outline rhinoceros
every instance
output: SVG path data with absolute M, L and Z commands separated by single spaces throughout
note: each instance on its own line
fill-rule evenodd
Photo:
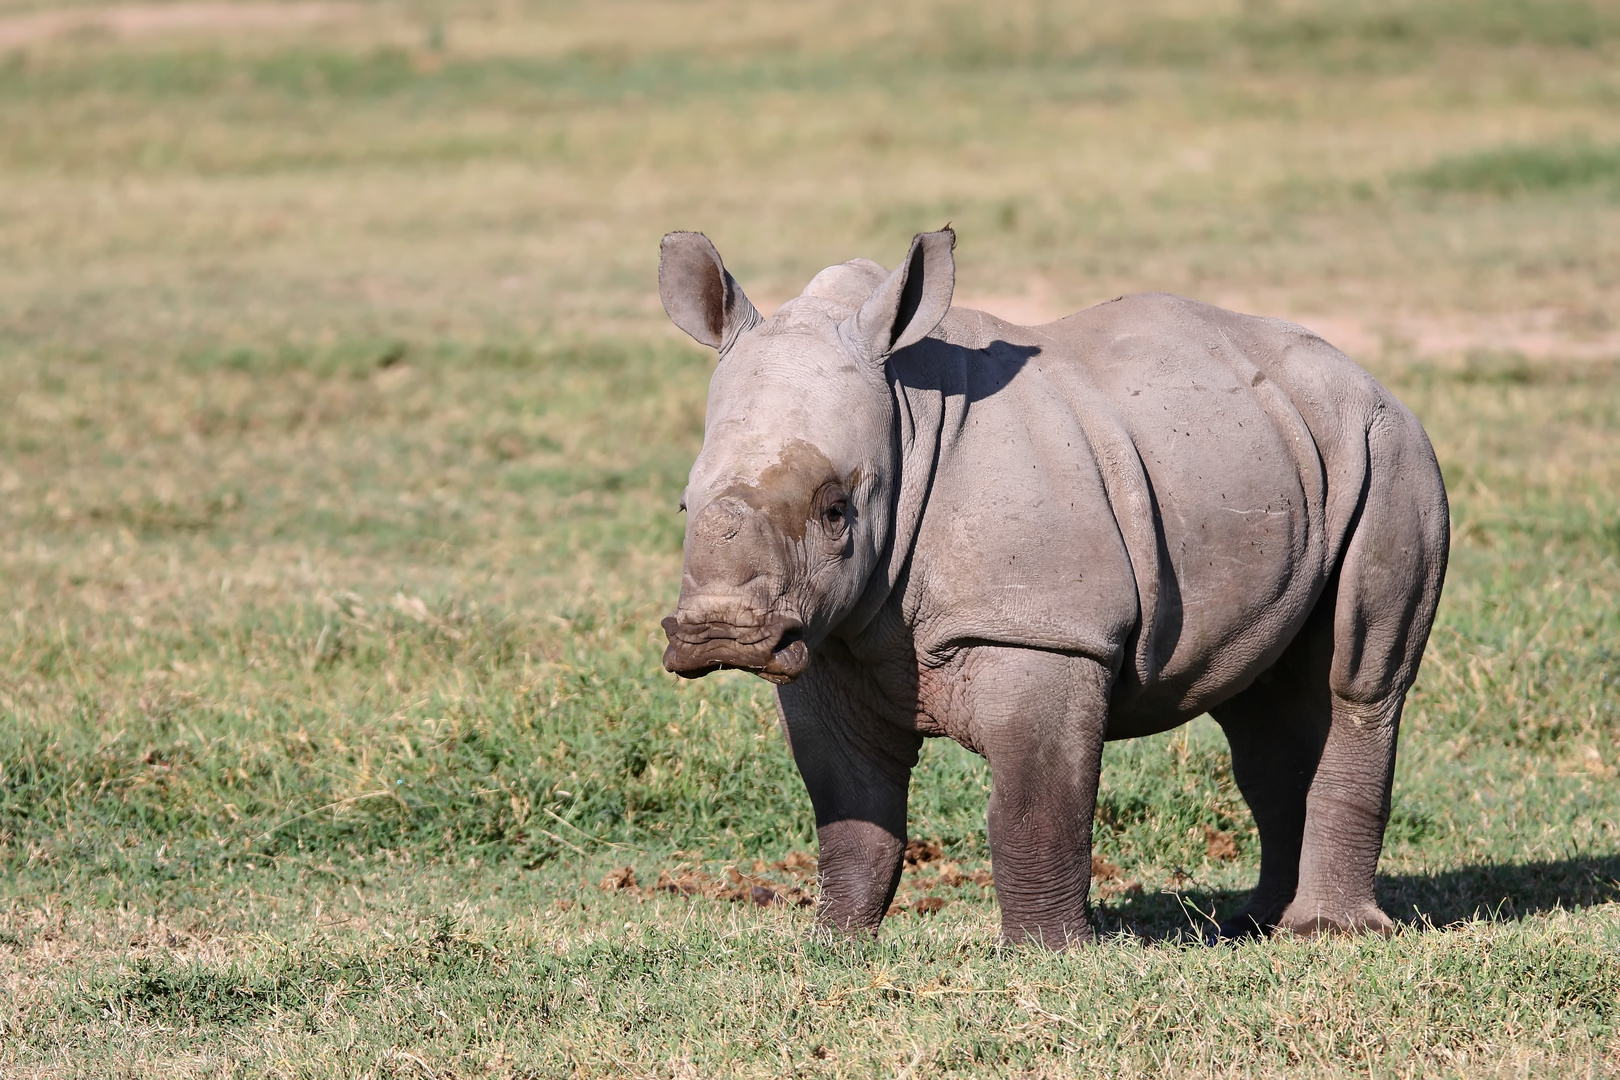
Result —
M 702 233 L 674 231 L 663 238 L 658 287 L 675 325 L 720 354 L 707 399 L 704 439 L 681 501 L 687 516 L 679 606 L 666 620 L 665 668 L 689 679 L 730 667 L 773 681 L 782 727 L 813 804 L 820 850 L 819 924 L 849 933 L 875 932 L 897 889 L 907 837 L 907 786 L 924 737 L 948 736 L 989 761 L 987 832 L 1003 939 L 1060 948 L 1095 937 L 1088 911 L 1093 820 L 1104 741 L 1161 733 L 1207 712 L 1221 725 L 1262 845 L 1257 887 L 1221 935 L 1391 930 L 1373 884 L 1389 810 L 1399 720 L 1432 624 L 1448 558 L 1448 503 L 1434 452 L 1415 416 L 1347 356 L 1301 326 L 1161 294 L 1127 295 L 1037 327 L 1016 326 L 981 311 L 953 307 L 955 233 L 919 233 L 896 271 L 862 258 L 824 269 L 768 320 L 753 307 Z

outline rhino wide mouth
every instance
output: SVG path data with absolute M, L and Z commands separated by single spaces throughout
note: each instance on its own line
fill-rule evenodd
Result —
M 678 612 L 662 620 L 662 625 L 669 642 L 663 658 L 665 669 L 684 678 L 699 678 L 714 671 L 730 669 L 749 671 L 778 685 L 786 684 L 799 676 L 809 666 L 810 650 L 802 636 L 803 623 L 794 617 L 781 616 L 756 624 L 736 624 L 714 621 L 683 621 Z

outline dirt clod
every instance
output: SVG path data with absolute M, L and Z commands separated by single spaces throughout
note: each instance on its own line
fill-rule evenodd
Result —
M 919 840 L 913 839 L 907 843 L 904 853 L 905 866 L 913 867 L 934 862 L 942 859 L 944 854 L 942 845 L 937 840 Z
M 797 873 L 811 875 L 816 874 L 818 869 L 818 861 L 817 857 L 806 852 L 800 851 L 794 851 L 787 856 L 783 864 L 784 869 Z
M 1237 857 L 1238 851 L 1233 834 L 1221 831 L 1211 826 L 1205 825 L 1203 829 L 1206 842 L 1206 855 L 1213 860 L 1230 860 Z
M 613 893 L 623 890 L 636 888 L 637 884 L 635 872 L 631 866 L 623 866 L 609 872 L 599 883 L 599 888 L 607 892 Z

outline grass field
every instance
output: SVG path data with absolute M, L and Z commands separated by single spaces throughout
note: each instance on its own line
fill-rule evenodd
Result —
M 1620 4 L 1537 0 L 1075 4 L 631 2 L 91 7 L 0 3 L 0 1076 L 706 1077 L 713 1076 L 1599 1076 L 1620 1074 Z M 1455 515 L 1450 581 L 1405 727 L 1379 895 L 1403 928 L 1392 940 L 1280 940 L 1212 950 L 1191 944 L 1255 879 L 1259 847 L 1213 722 L 1107 749 L 1093 893 L 1106 942 L 1064 957 L 998 947 L 984 836 L 985 766 L 958 747 L 929 743 L 912 790 L 917 859 L 878 941 L 854 945 L 812 937 L 813 821 L 762 682 L 729 675 L 678 686 L 658 664 L 680 566 L 679 491 L 699 442 L 710 357 L 668 327 L 656 301 L 656 242 L 670 227 L 707 230 L 762 308 L 793 294 L 821 266 L 862 254 L 893 264 L 912 232 L 953 220 L 961 296 L 1011 314 L 1055 314 L 1138 289 L 1164 289 L 1318 326 L 1387 382 L 1429 427 Z

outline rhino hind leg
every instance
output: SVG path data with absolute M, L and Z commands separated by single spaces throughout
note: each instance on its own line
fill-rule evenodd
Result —
M 1328 668 L 1332 651 L 1333 594 L 1329 589 L 1293 643 L 1275 665 L 1246 690 L 1210 712 L 1222 727 L 1231 748 L 1234 776 L 1256 822 L 1262 847 L 1259 881 L 1244 908 L 1219 926 L 1219 937 L 1227 940 L 1271 933 L 1296 895 L 1310 788 L 1331 723 L 1331 701 L 1328 686 Z
M 1393 932 L 1394 924 L 1376 903 L 1374 880 L 1389 812 L 1397 732 L 1404 691 L 1372 703 L 1346 701 L 1335 693 L 1329 731 L 1307 799 L 1296 894 L 1276 922 L 1278 929 L 1308 936 L 1324 932 Z
M 1446 566 L 1449 532 L 1447 505 L 1440 474 L 1426 437 L 1409 414 L 1397 406 L 1381 409 L 1368 430 L 1368 470 L 1362 505 L 1341 560 L 1333 604 L 1332 649 L 1325 681 L 1331 720 L 1308 792 L 1296 894 L 1278 921 L 1279 928 L 1306 935 L 1324 932 L 1391 932 L 1395 926 L 1377 904 L 1373 884 L 1389 812 L 1399 723 L 1406 694 L 1414 681 L 1435 613 Z
M 1276 664 L 1239 695 L 1210 711 L 1228 736 L 1236 780 L 1255 817 L 1263 848 L 1259 881 L 1245 908 L 1219 927 L 1223 939 L 1263 934 L 1278 928 L 1297 933 L 1391 931 L 1394 925 L 1375 902 L 1374 878 L 1388 816 L 1399 719 L 1431 627 L 1444 574 L 1448 537 L 1445 494 L 1426 439 L 1410 418 L 1391 409 L 1372 425 L 1368 440 L 1368 475 L 1362 504 L 1339 567 L 1304 626 Z

